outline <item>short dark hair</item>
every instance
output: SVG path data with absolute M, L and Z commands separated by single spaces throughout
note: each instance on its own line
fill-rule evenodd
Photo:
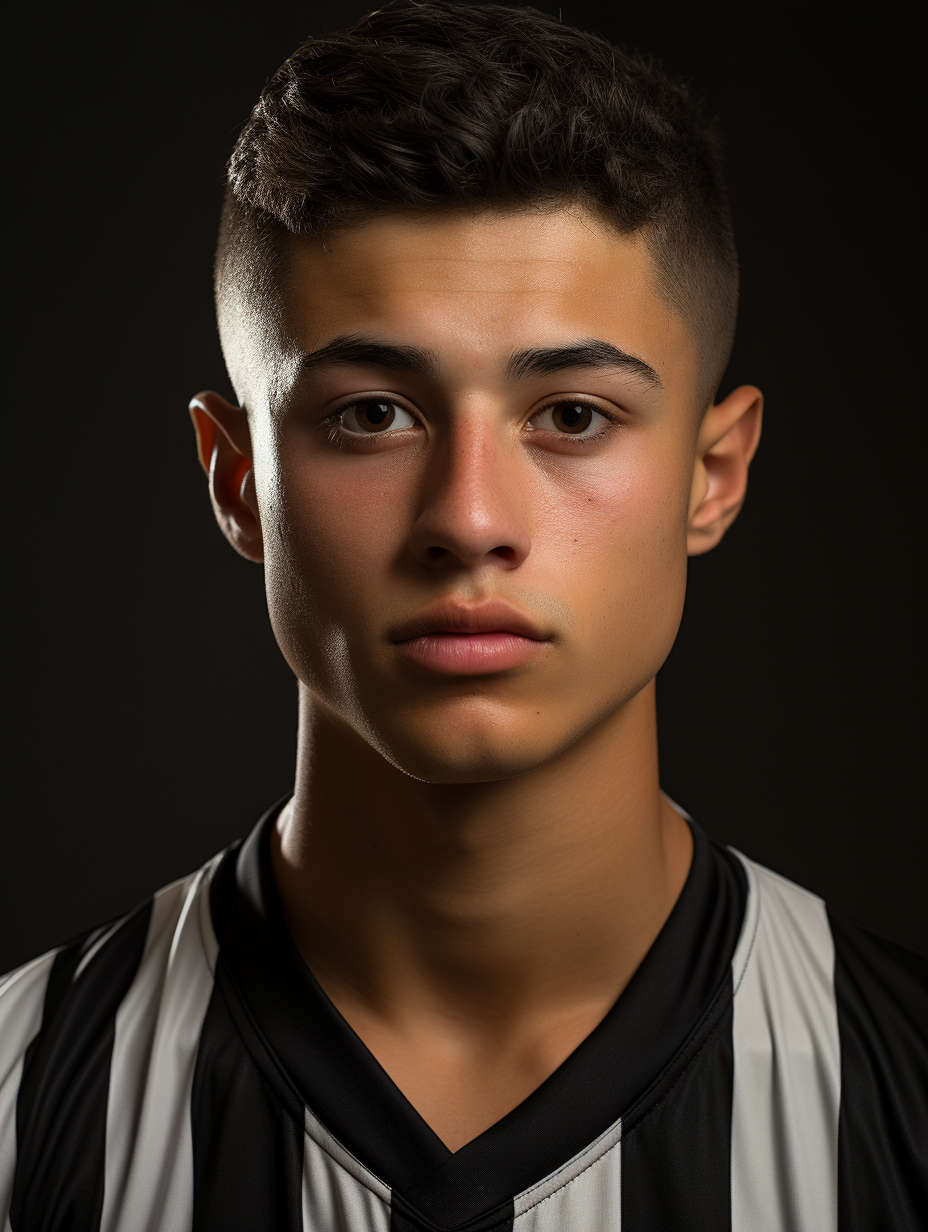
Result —
M 285 233 L 316 237 L 391 210 L 437 211 L 556 205 L 572 201 L 587 205 L 622 234 L 643 233 L 657 272 L 657 293 L 688 322 L 700 355 L 700 411 L 714 398 L 730 355 L 737 307 L 738 264 L 722 171 L 719 133 L 701 101 L 650 57 L 625 52 L 600 37 L 564 25 L 537 10 L 430 0 L 395 0 L 342 31 L 304 41 L 269 81 L 235 145 L 230 161 L 217 258 L 217 300 L 254 270 Z

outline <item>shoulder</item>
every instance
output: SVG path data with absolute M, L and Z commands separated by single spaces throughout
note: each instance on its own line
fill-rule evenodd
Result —
M 923 1032 L 928 1021 L 928 956 L 912 947 L 892 939 L 875 930 L 830 910 L 828 915 L 835 946 L 836 975 L 846 995 L 862 997 L 874 1008 L 881 1007 L 885 1013 L 920 1023 Z
M 216 949 L 209 913 L 209 878 L 219 856 L 199 871 L 167 886 L 129 912 L 37 958 L 0 979 L 0 1219 L 12 1205 L 14 1214 L 30 1197 L 23 1189 L 44 1185 L 67 1151 L 86 1151 L 104 1121 L 114 1040 L 119 1034 L 138 1037 L 133 1051 L 143 1057 L 172 993 L 188 999 L 193 988 L 211 989 Z
M 760 949 L 759 962 L 779 969 L 782 976 L 816 972 L 829 988 L 843 1031 L 871 1029 L 898 1035 L 900 1043 L 906 1040 L 919 1055 L 928 1059 L 928 955 L 834 911 L 817 895 L 736 851 L 745 870 L 749 889 L 747 911 L 734 965 L 747 967 Z
M 852 1231 L 886 1226 L 904 1232 L 928 1226 L 928 1157 L 924 1154 L 928 1135 L 928 960 L 923 954 L 835 913 L 828 912 L 835 949 L 835 990 L 841 1046 L 841 1104 L 839 1169 L 842 1225 Z
M 828 914 L 835 948 L 835 990 L 841 1034 L 844 1075 L 852 1091 L 869 1091 L 872 1097 L 908 1119 L 916 1115 L 928 1137 L 928 956 L 830 910 Z
M 754 1084 L 748 1116 L 757 1119 L 756 1090 L 781 1087 L 775 1102 L 781 1107 L 806 1107 L 813 1091 L 824 1111 L 822 1141 L 834 1143 L 826 1153 L 834 1179 L 840 1228 L 855 1232 L 890 1226 L 903 1232 L 924 1227 L 928 1189 L 924 1144 L 928 1139 L 928 959 L 917 951 L 830 910 L 820 897 L 739 854 L 749 883 L 748 903 L 734 964 L 736 1045 L 743 1044 L 743 1069 L 767 1064 L 763 1084 Z
M 0 977 L 0 1058 L 8 1062 L 11 1054 L 29 1043 L 40 1027 L 48 1028 L 54 1018 L 66 1013 L 70 1003 L 84 1000 L 91 985 L 104 986 L 115 993 L 127 979 L 130 983 L 147 951 L 166 960 L 172 935 L 182 916 L 200 896 L 206 868 L 166 886 L 128 912 L 82 934 Z
M 143 962 L 148 976 L 168 966 L 180 934 L 194 933 L 206 965 L 213 966 L 217 949 L 209 912 L 209 881 L 220 855 L 201 869 L 166 886 L 128 912 L 93 929 L 0 977 L 0 1078 L 38 1036 L 48 1031 L 57 1020 L 68 1016 L 74 1005 L 119 1001 L 135 979 Z
M 924 1024 L 928 1021 L 928 955 L 832 910 L 819 896 L 736 851 L 745 870 L 749 888 L 749 899 L 740 946 L 746 961 L 750 950 L 764 943 L 779 961 L 796 969 L 820 962 L 840 1004 L 866 1006 L 871 1020 L 904 1029 L 913 1027 L 923 1049 L 926 1045 Z
M 887 1005 L 924 1007 L 928 991 L 928 955 L 834 911 L 816 894 L 730 847 L 740 861 L 748 879 L 749 899 L 743 933 L 751 932 L 754 943 L 763 932 L 783 948 L 789 936 L 805 938 L 806 943 L 823 948 L 833 978 L 849 981 L 886 1001 Z M 793 956 L 798 964 L 809 955 L 797 951 Z M 747 938 L 742 934 L 742 947 L 746 948 Z

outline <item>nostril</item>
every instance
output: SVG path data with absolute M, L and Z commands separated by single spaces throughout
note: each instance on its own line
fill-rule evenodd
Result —
M 423 555 L 426 563 L 439 563 L 450 557 L 455 557 L 464 563 L 468 558 L 467 554 L 437 545 L 430 545 L 424 549 Z M 514 564 L 518 562 L 519 554 L 516 548 L 506 545 L 501 545 L 480 554 L 485 558 L 494 556 L 508 564 Z
M 494 564 L 507 570 L 518 568 L 530 551 L 531 541 L 527 528 L 509 511 L 494 511 L 490 513 L 469 507 L 462 511 L 441 506 L 425 509 L 412 528 L 407 544 L 412 556 L 422 565 L 432 570 L 463 568 L 468 570 Z

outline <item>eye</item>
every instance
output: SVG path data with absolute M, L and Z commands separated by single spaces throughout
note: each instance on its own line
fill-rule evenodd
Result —
M 397 404 L 379 399 L 371 399 L 357 402 L 342 408 L 338 414 L 340 424 L 347 432 L 366 435 L 383 434 L 415 426 L 416 421 L 410 413 Z
M 534 427 L 574 436 L 595 436 L 610 422 L 605 415 L 587 403 L 567 401 L 544 408 L 533 417 Z

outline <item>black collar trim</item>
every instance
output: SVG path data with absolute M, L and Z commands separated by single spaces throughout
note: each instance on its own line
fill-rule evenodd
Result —
M 748 886 L 739 862 L 692 823 L 695 856 L 683 890 L 664 927 L 628 985 L 604 1019 L 552 1075 L 518 1107 L 453 1154 L 416 1111 L 327 997 L 302 959 L 285 926 L 270 864 L 269 833 L 286 800 L 269 809 L 241 847 L 231 849 L 217 870 L 211 890 L 211 910 L 220 947 L 217 982 L 231 981 L 243 1012 L 233 1014 L 248 1044 L 257 1064 L 264 1070 L 292 1112 L 302 1100 L 345 1148 L 427 1222 L 446 1229 L 486 1218 L 572 1159 L 635 1106 L 671 1064 L 709 1012 L 730 998 L 730 964 L 744 916 Z

